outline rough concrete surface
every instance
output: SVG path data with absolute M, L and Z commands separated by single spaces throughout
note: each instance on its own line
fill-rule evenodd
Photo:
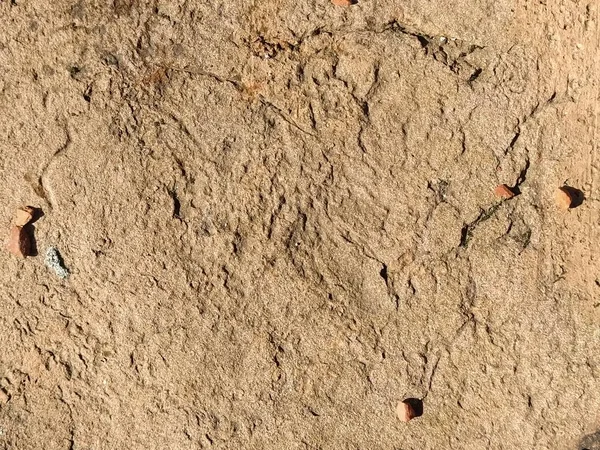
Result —
M 600 426 L 600 316 L 598 104 L 600 57 L 597 1 L 453 0 L 362 0 L 350 7 L 335 6 L 329 0 L 0 0 L 0 220 L 7 237 L 16 208 L 31 204 L 44 212 L 34 225 L 37 256 L 20 259 L 3 250 L 0 258 L 0 449 L 194 449 L 593 449 Z M 423 415 L 405 424 L 396 418 L 396 402 L 409 397 L 423 399 Z M 564 184 L 583 191 L 582 204 L 563 212 L 555 205 L 554 194 Z M 48 247 L 57 248 L 68 275 L 64 280 L 43 263 Z M 520 194 L 508 200 L 494 197 L 494 187 L 505 182 Z

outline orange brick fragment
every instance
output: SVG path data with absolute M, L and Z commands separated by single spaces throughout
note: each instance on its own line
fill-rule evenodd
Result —
M 408 422 L 416 416 L 416 414 L 412 406 L 408 403 L 400 401 L 397 406 L 396 411 L 398 418 L 403 422 Z
M 19 226 L 17 227 L 22 227 L 28 224 L 33 218 L 35 210 L 34 208 L 29 206 L 25 206 L 17 209 L 14 220 L 14 225 Z
M 515 194 L 512 189 L 505 184 L 502 184 L 497 186 L 494 190 L 494 194 L 498 197 L 505 199 L 509 199 L 515 196 Z
M 573 199 L 571 195 L 568 190 L 563 187 L 562 187 L 557 190 L 556 195 L 556 202 L 558 206 L 562 209 L 566 210 L 570 208 L 573 202 Z
M 17 226 L 13 226 L 10 231 L 9 240 L 8 239 L 7 249 L 10 253 L 18 257 L 24 258 L 30 255 L 32 247 L 31 237 L 29 233 L 22 227 Z

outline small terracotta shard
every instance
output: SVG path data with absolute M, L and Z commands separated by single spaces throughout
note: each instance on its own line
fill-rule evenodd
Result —
M 570 208 L 572 204 L 573 200 L 570 193 L 569 192 L 565 187 L 560 187 L 556 192 L 556 202 L 559 207 L 564 210 L 566 210 Z
M 496 196 L 505 199 L 509 199 L 515 196 L 515 194 L 512 189 L 505 184 L 502 184 L 497 186 L 494 190 L 495 197 Z
M 406 399 L 398 402 L 396 409 L 397 417 L 403 422 L 408 422 L 412 419 L 421 415 L 422 415 L 422 404 L 419 400 L 415 399 Z M 420 404 L 421 411 L 416 410 Z
M 26 225 L 32 221 L 35 212 L 35 208 L 28 206 L 17 209 L 14 220 L 14 225 L 18 227 L 22 227 Z
M 353 5 L 357 3 L 357 0 L 331 0 L 331 1 L 334 5 L 339 6 L 347 7 Z
M 18 226 L 13 226 L 10 231 L 9 239 L 8 241 L 7 248 L 10 253 L 18 257 L 24 258 L 30 255 L 32 247 L 30 234 L 22 227 Z

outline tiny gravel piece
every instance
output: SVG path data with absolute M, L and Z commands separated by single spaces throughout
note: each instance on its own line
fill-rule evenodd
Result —
M 565 187 L 562 187 L 557 190 L 556 195 L 556 202 L 558 206 L 562 209 L 566 210 L 570 208 L 572 204 L 573 200 L 570 193 L 569 192 Z
M 515 194 L 511 188 L 505 184 L 502 184 L 497 186 L 494 190 L 494 194 L 498 197 L 505 199 L 509 199 L 515 196 Z
M 17 226 L 13 226 L 10 231 L 9 240 L 8 239 L 7 249 L 10 253 L 18 257 L 25 258 L 31 254 L 32 244 L 31 237 L 23 227 Z
M 33 219 L 33 215 L 35 211 L 34 207 L 26 206 L 18 209 L 15 214 L 14 223 L 15 226 L 22 227 L 28 224 Z
M 413 398 L 409 398 L 402 401 L 398 402 L 396 409 L 397 417 L 403 422 L 409 422 L 412 418 L 418 417 L 422 415 L 423 411 L 422 401 L 418 399 Z
M 332 3 L 337 6 L 350 6 L 355 4 L 358 2 L 355 0 L 331 0 Z
M 58 250 L 54 247 L 49 247 L 46 252 L 45 261 L 45 265 L 49 268 L 53 270 L 59 278 L 64 279 L 68 277 L 70 273 L 68 269 L 64 265 L 62 258 Z

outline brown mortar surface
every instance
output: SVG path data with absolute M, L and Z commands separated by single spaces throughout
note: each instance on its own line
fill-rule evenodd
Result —
M 592 434 L 600 429 L 600 274 L 597 127 L 600 57 L 598 3 L 577 1 L 365 0 L 344 8 L 326 1 L 113 0 L 0 0 L 0 220 L 7 238 L 16 208 L 32 204 L 45 213 L 34 225 L 38 255 L 20 260 L 4 250 L 0 257 L 0 450 L 190 449 L 331 450 L 559 449 L 592 448 Z M 565 184 L 583 191 L 583 203 L 564 212 L 555 204 L 556 190 Z M 423 399 L 423 415 L 404 424 L 396 417 L 396 402 L 408 398 Z M 49 246 L 58 248 L 71 275 L 63 281 L 43 264 Z M 519 194 L 507 200 L 493 195 L 497 185 L 506 184 Z

